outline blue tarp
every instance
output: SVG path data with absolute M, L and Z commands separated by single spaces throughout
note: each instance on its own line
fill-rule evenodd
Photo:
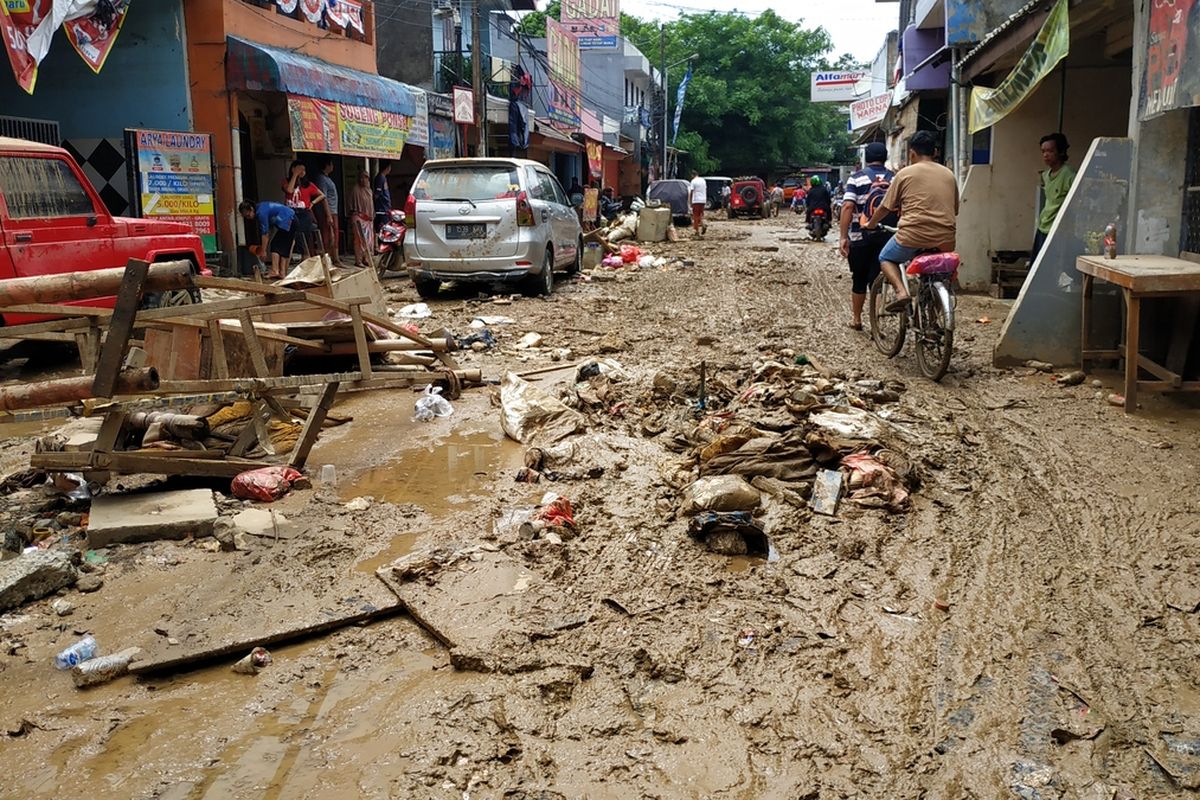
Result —
M 232 89 L 279 92 L 366 107 L 411 117 L 416 115 L 416 99 L 405 84 L 376 75 L 351 69 L 279 48 L 252 42 L 233 36 L 227 36 L 226 83 Z

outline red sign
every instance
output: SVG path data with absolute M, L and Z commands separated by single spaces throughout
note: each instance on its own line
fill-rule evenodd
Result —
M 66 22 L 64 27 L 68 39 L 81 57 L 94 73 L 99 73 L 115 43 L 128 11 L 128 0 L 114 3 L 114 16 L 110 18 L 95 14 Z
M 1190 84 L 1200 85 L 1200 76 L 1194 51 L 1200 45 L 1190 40 L 1194 31 L 1199 34 L 1193 23 L 1194 0 L 1153 0 L 1150 4 L 1145 86 L 1142 101 L 1142 117 L 1146 118 L 1167 111 L 1194 105 Z
M 603 167 L 603 153 L 601 143 L 589 140 L 586 143 L 586 147 L 589 169 L 592 178 L 599 179 L 602 177 Z

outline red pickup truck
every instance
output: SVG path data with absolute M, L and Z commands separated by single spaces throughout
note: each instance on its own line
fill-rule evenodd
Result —
M 203 243 L 187 225 L 148 219 L 113 217 L 72 157 L 62 148 L 16 139 L 0 137 L 0 279 L 86 271 L 125 266 L 131 257 L 149 261 L 190 260 L 198 273 L 211 274 L 205 267 Z M 196 290 L 186 290 L 178 297 L 153 298 L 153 305 L 178 304 L 196 300 Z M 2 316 L 5 325 L 21 324 L 46 317 L 8 314 Z M 115 297 L 71 301 L 76 305 L 111 307 Z

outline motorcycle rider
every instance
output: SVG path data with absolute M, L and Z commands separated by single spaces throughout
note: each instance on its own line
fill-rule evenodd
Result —
M 863 227 L 872 231 L 891 214 L 901 212 L 898 231 L 884 247 L 880 254 L 881 270 L 896 291 L 896 299 L 887 305 L 887 311 L 896 313 L 907 309 L 910 298 L 898 266 L 910 261 L 922 252 L 931 251 L 951 252 L 956 248 L 956 219 L 959 208 L 958 184 L 952 172 L 934 160 L 938 140 L 932 132 L 922 130 L 914 134 L 909 143 L 909 165 L 897 173 L 882 203 Z
M 831 219 L 832 207 L 832 198 L 828 188 L 820 178 L 814 175 L 810 182 L 810 188 L 805 196 L 806 210 L 806 223 L 811 223 L 813 212 L 817 209 L 824 209 L 827 220 Z

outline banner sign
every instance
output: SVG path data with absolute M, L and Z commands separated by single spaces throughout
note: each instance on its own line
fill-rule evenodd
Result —
M 603 167 L 603 155 L 602 146 L 599 142 L 588 140 L 586 143 L 586 150 L 589 172 L 592 178 L 599 179 L 602 177 Z
M 688 70 L 678 87 L 674 120 L 673 133 L 671 141 L 673 146 L 678 136 L 687 88 L 692 77 L 692 68 L 689 66 Z
M 857 98 L 856 85 L 870 74 L 864 71 L 826 71 L 812 73 L 810 93 L 811 102 L 829 102 L 848 103 Z
M 1167 111 L 1200 105 L 1200 40 L 1200 3 L 1195 0 L 1156 0 L 1149 5 L 1149 29 L 1145 81 L 1140 97 L 1140 118 L 1146 120 Z
M 427 158 L 434 159 L 454 158 L 456 154 L 456 135 L 455 124 L 452 119 L 439 115 L 431 115 L 429 120 L 430 126 L 430 142 L 427 151 Z
M 371 108 L 288 94 L 289 119 L 293 149 L 298 152 L 313 152 L 357 156 L 396 158 L 402 153 L 412 122 L 412 118 Z
M 414 93 L 416 110 L 409 132 L 407 143 L 414 146 L 427 147 L 429 143 L 429 110 L 426 91 L 410 90 Z
M 365 26 L 363 20 L 363 0 L 275 0 L 275 4 L 281 13 L 290 16 L 296 16 L 297 9 L 301 11 L 302 18 L 313 24 L 321 25 L 324 20 L 343 30 L 353 29 L 360 33 L 365 33 Z
M 619 0 L 563 0 L 561 7 L 561 22 L 567 33 L 576 39 L 581 50 L 607 49 L 615 49 L 618 45 L 620 22 Z
M 115 43 L 127 13 L 130 0 L 0 0 L 0 32 L 18 85 L 30 95 L 34 92 L 38 67 L 48 53 L 54 35 L 61 26 L 78 53 L 93 71 L 98 73 Z
M 1068 55 L 1070 47 L 1070 33 L 1068 0 L 1058 0 L 1036 38 L 1007 77 L 995 88 L 974 87 L 971 94 L 969 112 L 969 132 L 973 134 L 990 127 L 1018 108 L 1032 93 L 1039 83 Z
M 886 116 L 892 101 L 892 92 L 890 92 L 854 102 L 850 106 L 850 130 L 854 131 L 882 121 Z
M 126 144 L 131 153 L 130 163 L 131 171 L 136 170 L 138 189 L 136 193 L 140 216 L 187 224 L 201 237 L 207 252 L 215 252 L 217 247 L 216 237 L 212 153 L 212 138 L 210 134 L 128 129 L 126 133 Z
M 457 124 L 475 125 L 475 107 L 473 90 L 456 86 L 453 90 L 453 119 Z
M 581 57 L 578 43 L 560 23 L 548 18 L 546 22 L 547 30 L 547 51 L 551 92 L 548 108 L 549 117 L 556 127 L 571 132 L 579 131 L 581 111 Z

